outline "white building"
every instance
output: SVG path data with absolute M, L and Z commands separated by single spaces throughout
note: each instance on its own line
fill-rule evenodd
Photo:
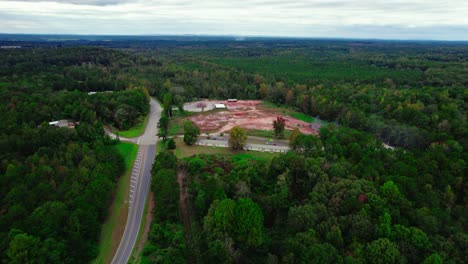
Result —
M 225 104 L 214 104 L 216 110 L 217 109 L 226 109 L 226 108 Z

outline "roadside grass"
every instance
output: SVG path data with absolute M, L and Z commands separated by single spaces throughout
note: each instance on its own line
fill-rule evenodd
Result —
M 270 160 L 274 157 L 279 156 L 279 154 L 277 153 L 262 152 L 254 153 L 254 155 L 252 151 L 249 151 L 249 153 L 245 153 L 235 154 L 231 157 L 234 161 L 249 160 Z
M 165 144 L 167 143 L 162 140 L 159 140 L 156 146 L 156 150 L 158 154 L 160 152 L 164 150 L 165 150 L 166 146 Z
M 139 118 L 142 119 L 137 124 L 128 130 L 124 131 L 118 131 L 119 135 L 120 136 L 126 138 L 132 138 L 137 137 L 143 134 L 146 127 L 147 121 L 148 123 L 149 114 L 148 114 L 143 118 Z
M 176 144 L 176 148 L 174 152 L 177 158 L 181 159 L 184 158 L 199 154 L 218 155 L 230 157 L 234 157 L 238 156 L 240 158 L 245 158 L 249 157 L 254 158 L 270 160 L 272 158 L 280 155 L 281 154 L 276 152 L 272 153 L 268 152 L 250 151 L 232 151 L 228 148 L 219 147 L 201 146 L 196 145 L 190 146 L 186 145 L 180 137 L 175 139 Z
M 249 130 L 246 130 L 246 134 L 249 136 L 261 137 L 266 138 L 276 139 L 276 137 L 273 130 L 266 130 L 253 129 Z M 285 129 L 284 134 L 284 139 L 289 139 L 289 138 L 292 133 L 292 131 Z
M 125 167 L 125 172 L 118 181 L 115 196 L 109 211 L 108 217 L 102 227 L 99 245 L 98 244 L 99 255 L 92 263 L 98 264 L 105 263 L 111 263 L 113 257 L 118 247 L 125 228 L 128 212 L 128 208 L 126 198 L 129 192 L 129 183 L 133 163 L 136 157 L 138 149 L 137 145 L 132 143 L 122 142 L 115 146 L 119 153 L 124 157 Z

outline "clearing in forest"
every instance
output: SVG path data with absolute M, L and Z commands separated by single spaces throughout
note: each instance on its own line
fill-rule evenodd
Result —
M 280 108 L 275 108 L 267 106 L 258 100 L 239 100 L 235 102 L 208 100 L 201 102 L 206 105 L 205 112 L 201 112 L 188 117 L 199 126 L 202 133 L 220 133 L 229 131 L 233 126 L 240 126 L 247 130 L 272 130 L 272 122 L 279 116 L 283 117 L 286 121 L 284 129 L 291 130 L 298 127 L 303 134 L 313 134 L 317 135 L 321 124 L 314 122 L 305 122 L 289 115 Z M 212 111 L 207 111 L 207 109 L 214 109 L 209 106 L 217 104 L 224 104 L 227 109 L 219 109 Z M 198 105 L 200 102 L 193 102 L 189 105 Z

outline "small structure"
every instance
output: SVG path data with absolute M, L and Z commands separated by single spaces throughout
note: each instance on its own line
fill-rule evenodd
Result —
M 226 109 L 226 108 L 225 104 L 214 104 L 216 110 L 217 109 Z
M 115 91 L 91 91 L 87 93 L 89 94 L 87 95 L 92 95 L 96 94 L 100 92 L 103 93 L 101 92 L 108 93 L 112 93 Z M 77 82 L 81 82 L 83 81 L 79 81 Z
M 56 121 L 53 121 L 49 122 L 50 127 L 51 126 L 61 127 L 74 128 L 77 124 L 78 126 L 79 122 L 75 122 L 67 120 L 60 120 Z
M 394 150 L 395 148 L 394 147 L 389 145 L 390 144 L 382 143 L 384 148 L 387 149 Z
M 237 99 L 229 99 L 226 101 L 231 102 L 237 102 Z

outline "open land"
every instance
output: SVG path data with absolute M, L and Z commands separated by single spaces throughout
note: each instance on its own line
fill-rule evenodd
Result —
M 286 120 L 285 127 L 288 131 L 298 127 L 303 134 L 311 134 L 318 135 L 319 123 L 312 123 L 303 121 L 291 116 L 283 114 L 280 110 L 266 106 L 259 100 L 239 100 L 235 102 L 209 100 L 200 101 L 206 104 L 206 111 L 188 117 L 199 126 L 202 133 L 220 133 L 228 131 L 235 126 L 239 126 L 247 130 L 272 130 L 272 123 L 279 115 Z M 227 109 L 218 109 L 214 111 L 207 111 L 207 109 L 214 109 L 210 106 L 216 104 L 224 104 Z M 197 105 L 198 102 L 194 102 L 189 105 Z

